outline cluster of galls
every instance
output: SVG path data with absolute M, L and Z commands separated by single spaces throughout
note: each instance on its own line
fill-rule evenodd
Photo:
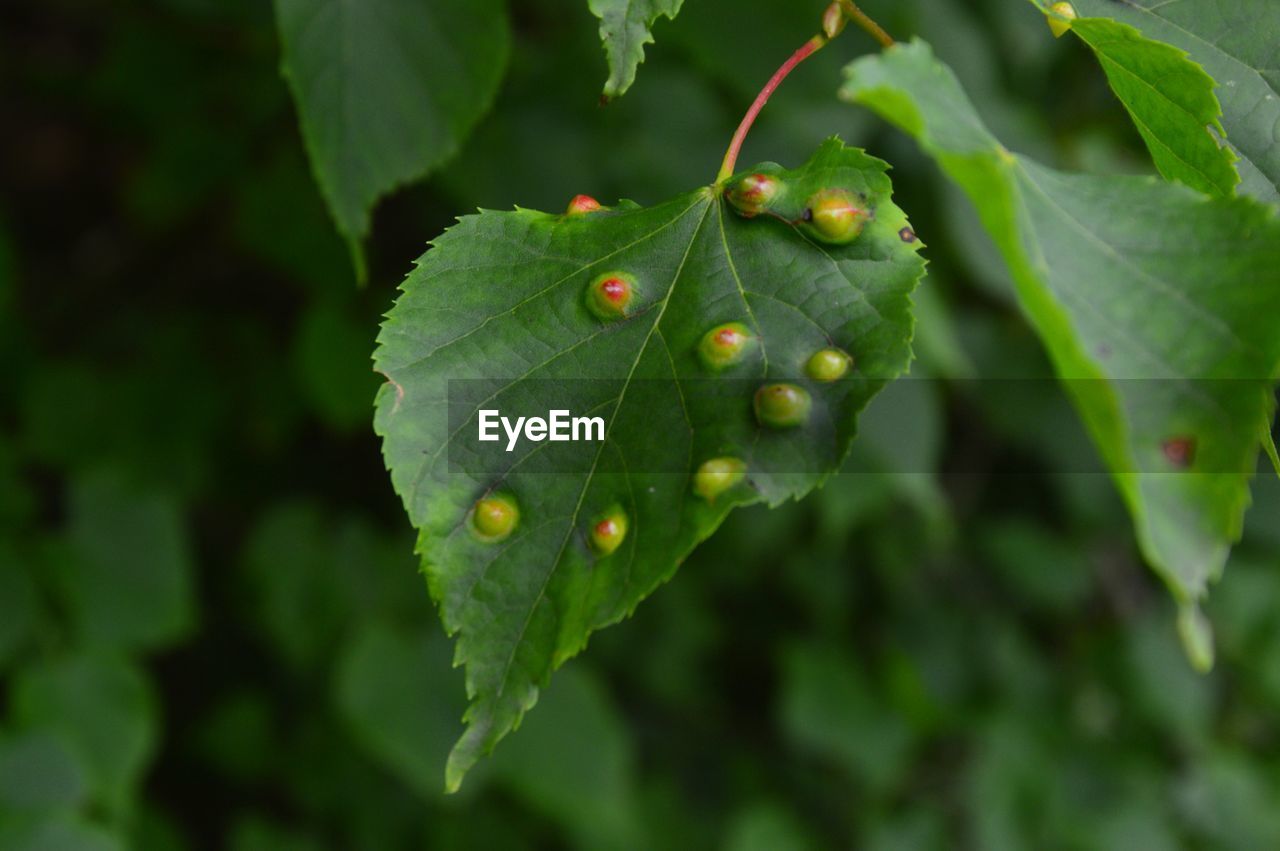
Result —
M 846 244 L 858 236 L 871 214 L 863 200 L 844 189 L 824 189 L 811 196 L 798 223 L 820 240 L 834 244 Z M 779 382 L 762 385 L 753 396 L 753 409 L 758 422 L 769 429 L 789 429 L 805 424 L 813 406 L 809 392 L 796 384 Z M 758 342 L 755 335 L 741 322 L 729 322 L 710 328 L 700 339 L 696 350 L 706 369 L 716 372 L 741 362 Z M 592 279 L 584 293 L 587 309 L 600 320 L 611 321 L 626 317 L 638 290 L 635 276 L 623 271 L 608 271 Z M 483 543 L 498 543 L 508 538 L 519 525 L 520 510 L 512 494 L 495 491 L 476 501 L 468 519 L 473 536 Z M 747 466 L 743 460 L 729 456 L 712 458 L 702 463 L 693 474 L 692 493 L 709 503 L 745 481 Z M 738 180 L 726 193 L 731 205 L 746 218 L 769 211 L 783 190 L 779 179 L 765 174 L 752 174 Z M 627 513 L 616 503 L 593 519 L 586 533 L 587 544 L 600 557 L 610 556 L 624 543 L 630 526 Z M 806 361 L 805 372 L 812 381 L 833 382 L 845 376 L 853 366 L 853 357 L 843 350 L 832 347 L 817 351 Z M 603 209 L 595 199 L 580 194 L 571 200 L 566 215 L 581 215 Z
M 825 188 L 813 193 L 806 199 L 798 219 L 794 220 L 779 214 L 790 194 L 787 185 L 777 177 L 764 173 L 752 173 L 739 178 L 726 189 L 725 196 L 732 207 L 743 217 L 752 218 L 763 213 L 777 216 L 799 227 L 811 236 L 827 244 L 842 245 L 851 243 L 861 234 L 867 222 L 872 218 L 873 210 L 865 197 L 844 188 Z
M 812 400 L 807 390 L 793 383 L 775 382 L 762 385 L 753 396 L 753 409 L 758 422 L 763 426 L 774 429 L 788 429 L 805 425 L 811 412 Z M 697 348 L 702 363 L 712 372 L 740 363 L 757 342 L 756 336 L 742 323 L 732 322 L 712 327 L 702 336 Z M 486 543 L 496 543 L 508 538 L 518 525 L 520 514 L 516 501 L 507 493 L 493 493 L 478 500 L 472 509 L 470 524 L 475 538 Z M 727 456 L 712 458 L 702 463 L 694 473 L 691 486 L 694 494 L 709 503 L 744 482 L 748 465 L 741 459 Z M 614 271 L 597 276 L 588 288 L 587 301 L 593 313 L 602 318 L 616 318 L 624 315 L 634 289 L 634 278 L 626 273 Z M 607 557 L 616 551 L 626 538 L 629 528 L 628 514 L 616 503 L 595 518 L 589 526 L 586 535 L 588 545 L 599 557 Z M 815 352 L 805 364 L 806 375 L 815 382 L 832 382 L 844 377 L 853 366 L 853 357 L 841 349 L 830 347 Z
M 470 513 L 469 522 L 471 533 L 479 542 L 490 544 L 496 544 L 509 538 L 519 525 L 520 509 L 514 497 L 507 492 L 493 492 L 477 500 Z M 619 548 L 626 538 L 629 528 L 628 516 L 620 506 L 615 504 L 592 520 L 587 532 L 587 541 L 592 550 L 601 557 L 609 556 Z

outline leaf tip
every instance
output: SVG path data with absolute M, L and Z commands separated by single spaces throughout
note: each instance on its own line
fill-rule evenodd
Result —
M 1180 639 L 1189 662 L 1198 673 L 1205 674 L 1212 670 L 1214 663 L 1214 641 L 1212 625 L 1196 601 L 1182 604 L 1179 610 L 1177 621 L 1177 627 Z

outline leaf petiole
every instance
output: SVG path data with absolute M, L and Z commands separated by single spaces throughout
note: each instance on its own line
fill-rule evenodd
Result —
M 842 25 L 827 29 L 829 35 L 817 34 L 811 38 L 788 58 L 769 79 L 754 100 L 735 131 L 716 178 L 716 184 L 722 183 L 733 174 L 742 145 L 756 118 L 772 94 L 791 71 L 803 61 L 823 47 L 840 32 Z M 858 25 L 884 47 L 892 46 L 895 42 L 876 22 L 869 17 L 851 0 L 836 0 L 841 14 Z
M 739 152 L 747 134 L 755 119 L 769 98 L 785 78 L 798 64 L 827 44 L 827 38 L 820 34 L 814 36 L 792 54 L 773 75 L 758 94 L 737 128 L 726 153 L 716 180 L 717 185 L 733 174 Z
M 894 40 L 883 28 L 861 10 L 853 0 L 838 0 L 841 9 L 847 19 L 855 23 L 872 37 L 884 48 L 893 46 Z

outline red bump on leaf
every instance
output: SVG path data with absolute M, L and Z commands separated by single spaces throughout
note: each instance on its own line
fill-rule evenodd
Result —
M 1197 443 L 1193 437 L 1185 436 L 1180 436 L 1164 440 L 1161 445 L 1161 449 L 1165 458 L 1171 465 L 1180 469 L 1187 469 L 1194 461 Z
M 577 194 L 569 203 L 566 213 L 569 215 L 580 215 L 596 211 L 601 209 L 600 203 L 594 198 L 588 195 L 582 194 Z
M 826 243 L 840 245 L 850 243 L 859 236 L 871 214 L 864 199 L 844 189 L 826 189 L 818 192 L 810 199 L 802 218 L 811 234 Z
M 745 217 L 750 218 L 766 210 L 779 193 L 782 187 L 781 181 L 767 174 L 757 173 L 744 176 L 735 182 L 726 192 L 727 199 L 737 212 Z
M 592 524 L 589 535 L 589 539 L 592 549 L 601 556 L 607 556 L 613 553 L 622 543 L 626 537 L 629 525 L 627 516 L 620 506 L 614 505 L 605 512 Z
M 713 328 L 706 333 L 701 340 L 698 347 L 699 354 L 706 366 L 716 370 L 721 369 L 741 361 L 754 339 L 748 328 L 741 323 L 731 322 Z
M 625 316 L 633 298 L 635 283 L 634 277 L 622 272 L 610 272 L 601 275 L 592 281 L 587 290 L 586 298 L 588 307 L 594 315 L 601 319 L 612 320 Z

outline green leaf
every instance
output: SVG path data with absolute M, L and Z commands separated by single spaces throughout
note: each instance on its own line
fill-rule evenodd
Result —
M 440 778 L 451 743 L 459 731 L 458 717 L 463 708 L 462 696 L 457 690 L 462 678 L 450 668 L 446 640 L 436 632 L 405 629 L 374 621 L 344 646 L 335 679 L 335 702 L 362 745 L 426 799 L 435 800 L 440 796 Z
M 588 0 L 590 11 L 601 21 L 599 32 L 607 57 L 610 73 L 603 90 L 605 99 L 624 94 L 634 81 L 637 67 L 644 59 L 644 46 L 653 42 L 651 28 L 661 15 L 673 20 L 679 12 L 684 0 Z
M 777 217 L 740 218 L 711 186 L 645 210 L 629 206 L 579 217 L 522 211 L 465 216 L 420 260 L 382 329 L 374 362 L 388 380 L 378 395 L 376 422 L 394 484 L 420 534 L 418 548 L 447 632 L 460 634 L 455 660 L 467 667 L 468 729 L 451 755 L 446 784 L 455 789 L 470 766 L 518 723 L 556 667 L 583 648 L 591 631 L 620 620 L 672 573 L 686 554 L 715 529 L 732 506 L 797 498 L 821 483 L 848 451 L 857 413 L 883 384 L 908 366 L 912 328 L 909 295 L 924 268 L 904 214 L 892 202 L 885 164 L 830 139 L 801 170 L 762 166 L 789 187 L 778 200 Z M 473 441 L 478 407 L 498 409 L 506 416 L 545 415 L 549 406 L 605 418 L 605 442 L 522 445 L 516 453 Z M 766 379 L 804 382 L 804 364 L 815 351 L 834 344 L 854 355 L 855 367 L 846 380 L 807 387 L 813 402 L 809 423 L 791 430 L 761 430 L 752 416 L 752 396 Z M 820 245 L 795 226 L 810 195 L 827 186 L 863 193 L 877 212 L 858 239 L 844 246 Z M 759 341 L 742 361 L 716 376 L 698 359 L 698 343 L 710 328 L 728 322 L 742 322 Z M 476 500 L 496 489 L 515 499 L 521 518 L 509 540 L 487 544 L 472 533 L 469 514 Z M 609 271 L 634 275 L 634 303 L 624 320 L 604 322 L 587 310 L 585 294 L 590 283 Z M 746 479 L 710 503 L 692 493 L 692 472 L 707 459 L 729 456 L 746 462 Z M 630 533 L 613 556 L 594 557 L 586 542 L 586 528 L 615 503 L 627 516 Z
M 130 663 L 109 658 L 85 655 L 64 657 L 21 672 L 12 683 L 12 715 L 18 730 L 48 730 L 61 738 L 84 766 L 93 798 L 114 812 L 125 808 L 156 745 L 157 727 L 154 698 L 145 677 Z
M 950 71 L 935 60 L 928 45 L 917 41 L 850 65 L 842 96 L 867 105 L 912 134 L 970 197 L 1012 271 L 1021 300 L 1104 457 L 1131 512 L 1145 556 L 1182 601 L 1198 601 L 1221 570 L 1231 543 L 1238 538 L 1249 497 L 1248 485 L 1274 404 L 1270 386 L 1280 367 L 1280 335 L 1275 334 L 1275 317 L 1280 314 L 1280 220 L 1252 199 L 1210 199 L 1179 186 L 1149 179 L 1062 174 L 1007 151 L 983 126 Z M 1167 441 L 1194 440 L 1185 475 Z
M 790 811 L 772 802 L 763 802 L 749 805 L 736 813 L 728 823 L 723 847 L 728 851 L 807 851 L 815 847 L 804 826 Z
M 6 810 L 36 810 L 73 809 L 82 802 L 85 792 L 85 772 L 81 763 L 57 735 L 44 731 L 35 731 L 0 739 L 0 815 Z
M 449 158 L 492 101 L 506 64 L 510 34 L 501 0 L 364 0 L 356 4 L 339 0 L 276 0 L 275 6 L 282 47 L 282 67 L 297 104 L 304 138 L 320 187 L 342 234 L 352 246 L 362 275 L 359 242 L 369 229 L 370 211 L 381 195 L 423 176 Z
M 314 412 L 335 432 L 349 432 L 367 423 L 368 405 L 377 387 L 377 379 L 368 369 L 367 354 L 374 328 L 373 321 L 362 323 L 353 318 L 350 306 L 331 299 L 311 305 L 301 317 L 292 348 L 292 361 L 297 382 Z
M 71 495 L 68 557 L 59 575 L 59 585 L 81 637 L 97 646 L 107 646 L 125 649 L 152 649 L 168 646 L 189 632 L 195 617 L 193 569 L 181 513 L 173 498 L 128 484 L 112 471 L 88 475 L 76 483 Z
M 387 535 L 358 517 L 328 514 L 313 504 L 282 502 L 265 512 L 248 540 L 242 562 L 250 611 L 261 633 L 291 667 L 303 671 L 326 665 L 352 625 L 365 622 L 372 615 L 391 615 L 416 612 L 421 584 L 412 572 L 413 558 L 406 550 L 407 539 Z
M 0 847 L 10 851 L 124 851 L 125 845 L 116 837 L 98 825 L 76 816 L 66 815 L 57 815 L 35 820 L 17 820 L 0 822 Z
M 908 764 L 912 743 L 911 730 L 899 715 L 883 703 L 873 685 L 850 659 L 828 647 L 815 643 L 790 647 L 784 660 L 784 684 L 782 690 L 781 721 L 786 734 L 801 749 L 839 763 L 874 793 L 886 793 L 897 784 Z
M 1135 28 L 1104 18 L 1084 18 L 1073 21 L 1071 30 L 1094 50 L 1112 88 L 1127 109 L 1162 175 L 1210 195 L 1231 196 L 1239 179 L 1234 167 L 1235 155 L 1218 141 L 1211 129 L 1220 137 L 1226 135 L 1220 123 L 1221 108 L 1215 95 L 1213 79 L 1182 50 L 1145 37 Z
M 1239 156 L 1240 192 L 1270 203 L 1280 203 L 1280 135 L 1275 131 L 1280 124 L 1280 69 L 1275 61 L 1277 40 L 1280 36 L 1280 4 L 1269 0 L 1078 0 L 1072 0 L 1080 15 L 1112 18 L 1138 28 L 1146 37 L 1164 42 L 1186 51 L 1217 83 L 1228 144 Z
M 4 671 L 35 636 L 42 612 L 42 606 L 31 570 L 25 563 L 24 559 L 9 542 L 0 540 L 0 565 L 5 566 L 0 572 L 0 671 Z
M 562 823 L 583 848 L 650 848 L 652 844 L 644 840 L 637 809 L 636 759 L 627 728 L 597 678 L 584 669 L 566 670 L 543 698 L 539 711 L 527 720 L 511 743 L 492 760 L 493 775 L 532 806 Z

